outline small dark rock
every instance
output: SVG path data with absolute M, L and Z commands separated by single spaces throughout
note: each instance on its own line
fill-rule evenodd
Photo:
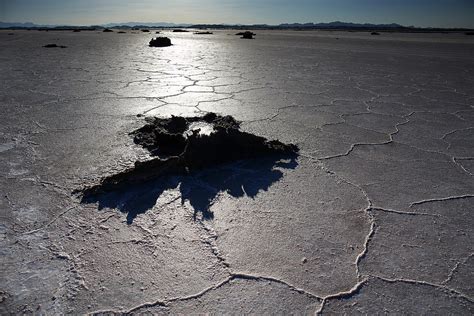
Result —
M 78 29 L 74 29 L 76 30 L 73 30 L 73 32 L 80 32 L 82 31 Z
M 256 34 L 252 32 L 248 31 L 244 32 L 239 32 L 234 35 L 240 36 L 244 36 L 246 34 L 251 33 L 251 35 L 255 36 Z
M 247 31 L 248 32 L 244 32 L 241 38 L 246 39 L 253 39 L 253 37 L 255 34 L 251 32 Z
M 465 35 L 470 35 L 468 36 L 474 35 L 474 31 L 468 31 L 470 32 L 465 32 Z
M 109 29 L 104 29 L 103 32 L 115 32 L 113 30 Z
M 213 34 L 213 32 L 205 31 L 197 31 L 199 32 L 195 32 L 194 34 L 199 35 L 208 35 Z
M 161 32 L 160 31 L 156 31 L 155 34 L 160 34 Z
M 380 35 L 380 33 L 376 32 L 371 32 L 371 35 Z
M 180 29 L 173 29 L 173 32 L 190 32 L 188 30 Z
M 143 29 L 140 31 L 145 32 L 151 32 L 147 29 Z
M 54 44 L 48 44 L 43 46 L 45 48 L 67 48 L 67 46 Z
M 127 32 L 123 31 L 120 31 L 116 33 L 120 34 L 125 34 Z
M 167 37 L 158 37 L 153 39 L 149 42 L 149 46 L 152 47 L 164 47 L 171 46 L 171 40 Z
M 14 35 L 14 33 L 8 33 L 8 35 Z

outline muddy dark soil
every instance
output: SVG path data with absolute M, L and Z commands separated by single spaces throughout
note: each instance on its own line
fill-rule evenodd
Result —
M 67 46 L 54 44 L 47 44 L 42 47 L 46 48 L 67 48 Z
M 165 47 L 170 46 L 172 45 L 170 39 L 166 37 L 158 37 L 153 39 L 149 42 L 149 46 L 152 47 Z
M 114 191 L 125 186 L 143 183 L 164 175 L 182 175 L 197 170 L 235 161 L 262 157 L 272 155 L 278 155 L 284 158 L 297 155 L 298 147 L 292 144 L 284 144 L 277 140 L 269 141 L 265 138 L 241 131 L 239 122 L 230 116 L 221 116 L 213 113 L 209 113 L 204 116 L 187 118 L 174 116 L 170 118 L 148 118 L 147 123 L 141 128 L 130 133 L 135 143 L 147 149 L 156 158 L 143 162 L 136 161 L 134 167 L 103 179 L 100 184 L 87 188 L 82 192 L 84 197 L 96 195 L 103 192 Z M 212 130 L 207 134 L 202 134 L 200 128 L 190 129 L 196 123 L 204 124 Z

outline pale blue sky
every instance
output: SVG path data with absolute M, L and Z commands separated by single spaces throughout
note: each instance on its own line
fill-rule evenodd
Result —
M 77 25 L 100 24 L 111 22 L 127 22 L 131 21 L 150 22 L 203 23 L 241 23 L 245 24 L 260 23 L 276 24 L 288 22 L 328 22 L 338 20 L 349 22 L 390 23 L 394 22 L 406 25 L 444 27 L 467 27 L 474 28 L 474 0 L 282 0 L 142 0 L 133 1 L 117 0 L 0 0 L 0 21 L 9 22 L 31 22 L 39 24 L 60 24 Z

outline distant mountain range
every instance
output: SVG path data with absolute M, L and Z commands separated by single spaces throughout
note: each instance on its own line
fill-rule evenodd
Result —
M 385 24 L 355 23 L 348 22 L 334 21 L 335 22 L 323 23 L 306 23 L 302 24 L 300 23 L 293 23 L 289 24 L 289 23 L 280 24 L 279 27 L 290 27 L 288 28 L 302 27 L 333 28 L 390 28 L 402 28 L 406 27 L 399 24 L 393 23 L 389 24 Z M 412 27 L 414 26 L 409 26 Z
M 74 29 L 79 28 L 90 29 L 113 28 L 186 28 L 204 28 L 227 29 L 235 28 L 236 29 L 294 29 L 299 30 L 322 29 L 338 29 L 383 30 L 393 30 L 412 31 L 425 30 L 429 31 L 448 30 L 468 30 L 460 28 L 451 29 L 443 28 L 420 28 L 412 26 L 404 26 L 396 23 L 386 24 L 356 23 L 335 21 L 334 22 L 324 23 L 285 23 L 276 25 L 260 24 L 245 25 L 241 24 L 195 24 L 179 23 L 157 22 L 136 22 L 110 23 L 99 25 L 86 26 L 68 25 L 40 25 L 29 22 L 23 23 L 0 22 L 0 28 L 44 28 L 67 29 Z
M 43 27 L 30 22 L 24 23 L 0 22 L 0 28 L 4 28 L 19 27 L 26 28 L 39 27 Z
M 24 23 L 18 22 L 0 22 L 0 28 L 51 28 L 66 27 L 70 28 L 85 27 L 100 27 L 104 28 L 127 27 L 131 28 L 136 27 L 188 27 L 193 24 L 189 24 L 181 23 L 182 24 L 163 22 L 136 22 L 114 23 L 110 23 L 99 25 L 86 26 L 70 25 L 50 25 L 36 24 L 29 22 Z
M 125 26 L 128 27 L 138 27 L 142 26 L 151 27 L 188 27 L 192 25 L 193 24 L 181 24 L 177 23 L 159 22 L 128 22 L 124 23 L 111 23 L 103 24 L 102 26 L 109 28 Z

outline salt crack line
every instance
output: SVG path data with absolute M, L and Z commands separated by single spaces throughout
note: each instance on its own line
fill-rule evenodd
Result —
M 170 303 L 190 300 L 199 298 L 211 291 L 219 288 L 231 282 L 231 281 L 240 279 L 244 280 L 263 281 L 261 280 L 269 281 L 285 285 L 292 290 L 318 300 L 322 301 L 322 298 L 312 293 L 299 288 L 291 284 L 273 277 L 259 276 L 249 274 L 241 273 L 231 273 L 227 278 L 216 284 L 206 288 L 201 291 L 197 293 L 186 296 L 180 297 L 176 297 L 168 299 L 162 300 L 158 300 L 151 302 L 146 302 L 136 306 L 128 310 L 123 311 L 109 310 L 100 310 L 89 313 L 86 315 L 98 315 L 106 313 L 116 313 L 124 315 L 131 314 L 140 310 L 140 309 L 154 307 L 158 306 L 167 307 Z
M 359 291 L 362 286 L 366 283 L 368 279 L 364 279 L 355 284 L 350 290 L 329 295 L 323 298 L 322 302 L 319 308 L 315 313 L 315 315 L 321 315 L 327 301 L 327 300 L 331 299 L 346 298 L 350 297 Z
M 459 297 L 464 299 L 472 303 L 474 303 L 474 299 L 468 296 L 463 294 L 456 290 L 448 287 L 444 285 L 440 284 L 433 283 L 425 281 L 411 279 L 397 278 L 394 279 L 382 277 L 380 276 L 374 275 L 370 277 L 372 277 L 389 283 L 396 283 L 398 282 L 410 284 L 421 285 L 433 287 L 442 290 L 452 293 Z
M 467 195 L 452 196 L 439 198 L 427 199 L 414 202 L 411 203 L 410 206 L 411 207 L 418 205 L 420 205 L 426 203 L 435 202 L 439 202 L 453 200 L 469 198 L 474 197 L 474 194 L 465 194 Z
M 52 220 L 43 226 L 37 229 L 36 229 L 22 233 L 22 235 L 28 235 L 33 234 L 46 228 L 53 224 L 54 222 L 67 213 L 74 209 L 75 209 L 79 208 L 76 206 L 72 206 L 74 207 L 71 207 L 62 212 Z
M 439 214 L 433 214 L 421 212 L 406 212 L 397 210 L 375 207 L 371 210 L 384 212 L 388 213 L 392 213 L 401 215 L 418 216 L 426 216 L 437 217 L 441 217 L 441 215 Z
M 471 253 L 471 254 L 462 260 L 457 262 L 453 268 L 449 273 L 447 277 L 441 284 L 444 285 L 451 281 L 455 273 L 461 264 L 466 264 L 469 259 L 474 256 L 474 253 Z

